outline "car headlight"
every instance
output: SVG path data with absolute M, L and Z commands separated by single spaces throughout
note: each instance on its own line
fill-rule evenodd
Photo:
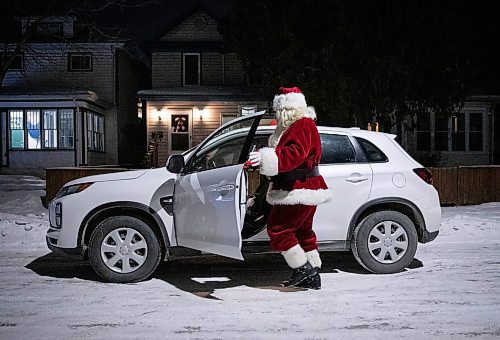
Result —
M 78 184 L 67 186 L 62 187 L 55 197 L 55 199 L 70 195 L 72 194 L 81 192 L 91 186 L 94 183 L 80 183 L 82 184 Z

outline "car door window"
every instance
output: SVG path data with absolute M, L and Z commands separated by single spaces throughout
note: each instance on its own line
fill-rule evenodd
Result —
M 321 159 L 320 164 L 347 163 L 354 163 L 356 160 L 355 154 L 355 150 L 348 136 L 343 135 L 329 134 L 320 134 L 321 140 L 322 155 Z
M 370 162 L 387 162 L 388 160 L 387 156 L 377 147 L 372 143 L 365 139 L 356 136 L 356 140 L 360 145 L 364 153 Z
M 190 171 L 201 171 L 238 164 L 244 143 L 247 136 L 241 136 L 218 144 L 201 151 L 200 155 L 197 155 L 191 166 Z M 252 145 L 254 145 L 258 148 L 267 143 L 268 136 L 256 135 L 252 141 Z

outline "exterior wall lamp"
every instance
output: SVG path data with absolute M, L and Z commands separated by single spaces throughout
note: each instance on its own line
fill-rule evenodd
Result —
M 144 118 L 143 117 L 143 108 L 142 101 L 139 99 L 137 102 L 137 117 L 140 119 Z
M 158 121 L 161 121 L 162 119 L 162 107 L 157 107 L 157 111 Z
M 205 116 L 206 115 L 205 110 L 201 109 L 198 109 L 197 112 L 197 114 L 200 120 L 204 120 L 203 119 Z

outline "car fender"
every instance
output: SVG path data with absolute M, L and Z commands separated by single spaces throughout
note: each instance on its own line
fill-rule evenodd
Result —
M 408 216 L 412 221 L 415 225 L 420 241 L 423 234 L 426 230 L 425 221 L 422 213 L 416 204 L 406 199 L 398 197 L 385 197 L 383 198 L 378 198 L 367 202 L 360 206 L 355 213 L 351 219 L 348 231 L 346 240 L 351 240 L 355 228 L 360 217 L 364 214 L 370 211 L 377 206 L 385 207 L 389 210 L 401 211 L 395 205 L 391 210 L 391 204 L 396 204 L 400 209 L 403 205 L 406 209 L 410 209 L 414 216 Z
M 122 209 L 141 212 L 152 218 L 156 223 L 161 234 L 163 247 L 164 246 L 166 250 L 170 245 L 170 238 L 164 223 L 163 221 L 156 211 L 150 207 L 141 203 L 129 201 L 117 201 L 103 204 L 93 209 L 86 215 L 81 224 L 79 229 L 77 241 L 79 245 L 86 246 L 85 244 L 84 237 L 92 220 L 102 213 L 104 213 L 108 210 L 117 209 Z

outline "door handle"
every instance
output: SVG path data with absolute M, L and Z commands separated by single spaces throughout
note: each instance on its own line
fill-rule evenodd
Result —
M 215 190 L 219 192 L 225 191 L 229 191 L 234 189 L 235 187 L 234 185 L 230 184 L 226 185 L 224 185 L 220 186 Z
M 350 177 L 345 180 L 352 183 L 358 183 L 368 180 L 368 178 L 366 177 L 360 176 L 356 176 L 358 177 Z

